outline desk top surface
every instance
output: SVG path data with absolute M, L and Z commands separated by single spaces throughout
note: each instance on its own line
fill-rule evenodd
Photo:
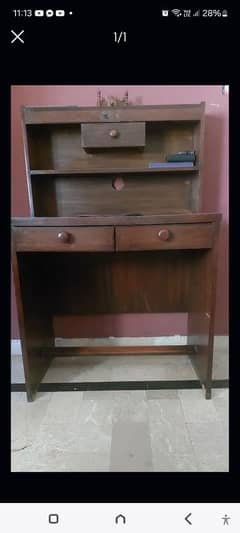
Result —
M 136 225 L 161 224 L 177 224 L 213 222 L 220 222 L 221 218 L 221 214 L 217 213 L 187 213 L 189 214 L 153 215 L 132 215 L 100 216 L 96 215 L 90 216 L 68 217 L 12 217 L 12 226 L 91 226 L 102 226 L 125 225 L 129 226 Z

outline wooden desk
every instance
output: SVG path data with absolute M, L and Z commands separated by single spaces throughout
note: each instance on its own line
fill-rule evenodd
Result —
M 201 106 L 181 106 L 167 113 L 175 120 L 173 130 L 166 121 L 166 108 L 140 108 L 104 111 L 121 119 L 121 129 L 115 122 L 110 124 L 90 123 L 104 112 L 93 107 L 87 114 L 83 107 L 80 113 L 58 109 L 24 110 L 28 177 L 32 217 L 12 219 L 12 258 L 28 400 L 32 401 L 52 358 L 59 355 L 89 353 L 89 348 L 55 348 L 54 343 L 53 317 L 61 315 L 108 313 L 188 313 L 188 342 L 186 346 L 121 347 L 93 348 L 95 353 L 146 353 L 189 355 L 208 399 L 211 395 L 211 389 L 217 257 L 217 240 L 221 214 L 198 212 L 200 173 L 200 147 L 196 166 L 191 170 L 171 168 L 155 172 L 146 166 L 151 150 L 155 150 L 160 131 L 168 152 L 171 146 L 191 149 L 191 138 L 197 151 L 196 135 L 200 139 L 201 116 L 195 116 Z M 96 159 L 103 161 L 103 152 L 112 142 L 112 137 L 104 133 L 120 130 L 117 148 L 112 152 L 104 152 L 105 170 L 96 167 Z M 158 116 L 160 130 L 154 126 L 150 132 L 150 146 L 143 153 L 147 144 L 143 119 L 153 120 Z M 42 167 L 51 158 L 61 166 L 63 162 L 79 168 L 56 168 L 43 171 Z M 78 143 L 81 129 L 75 129 L 76 114 L 79 120 L 88 120 L 81 131 L 82 149 Z M 138 125 L 122 121 L 136 116 L 139 120 Z M 76 154 L 86 149 L 91 150 L 89 159 L 85 150 L 77 161 Z M 126 151 L 134 144 L 134 149 L 127 156 Z M 67 123 L 67 130 L 62 124 L 64 116 Z M 41 170 L 32 169 L 38 162 Z M 49 141 L 54 147 L 49 154 Z M 190 121 L 185 126 L 186 114 Z M 49 131 L 49 120 L 54 129 Z M 135 158 L 134 169 L 131 162 Z

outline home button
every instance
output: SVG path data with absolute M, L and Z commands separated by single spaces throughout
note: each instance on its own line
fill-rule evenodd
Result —
M 120 523 L 125 524 L 126 522 L 126 517 L 124 515 L 120 514 L 116 516 L 115 519 L 115 523 L 118 524 Z

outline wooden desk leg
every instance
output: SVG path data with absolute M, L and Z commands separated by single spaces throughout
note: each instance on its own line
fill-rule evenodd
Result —
M 49 346 L 53 337 L 51 329 L 51 321 L 50 317 L 40 317 L 40 316 L 32 318 L 28 316 L 24 318 L 24 322 L 21 328 L 21 339 L 25 379 L 27 398 L 30 402 L 34 400 L 40 383 L 46 372 L 52 360 L 52 356 L 49 357 L 47 350 L 47 345 Z
M 213 248 L 200 256 L 193 266 L 192 275 L 193 273 L 192 284 L 191 301 L 192 309 L 188 316 L 188 344 L 195 346 L 195 354 L 190 356 L 191 361 L 198 377 L 205 390 L 205 396 L 207 400 L 211 398 L 212 377 L 213 355 L 214 333 L 216 295 L 217 264 L 217 240 Z
M 213 333 L 211 332 L 210 324 L 211 322 L 209 313 L 189 313 L 188 320 L 188 343 L 193 345 L 195 350 L 195 354 L 190 356 L 191 361 L 202 386 L 204 387 L 206 399 L 211 399 L 212 372 L 213 352 Z
M 22 351 L 27 399 L 30 402 L 34 400 L 39 385 L 51 362 L 52 356 L 46 350 L 54 346 L 54 334 L 52 324 L 52 318 L 50 312 L 50 301 L 47 297 L 47 289 L 44 285 L 44 281 L 32 267 L 31 257 L 29 258 L 19 260 L 16 254 L 13 254 L 13 270 L 19 323 Z

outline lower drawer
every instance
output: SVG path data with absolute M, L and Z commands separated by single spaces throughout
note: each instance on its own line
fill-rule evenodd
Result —
M 112 227 L 86 227 L 82 228 L 76 227 L 44 227 L 37 228 L 21 227 L 14 228 L 14 233 L 15 243 L 17 251 L 60 251 L 114 251 L 114 231 Z
M 213 244 L 214 226 L 212 223 L 190 224 L 180 224 L 158 225 L 145 226 L 125 227 L 120 227 L 116 228 L 116 250 L 123 251 L 153 250 L 176 249 L 192 249 L 211 248 Z

